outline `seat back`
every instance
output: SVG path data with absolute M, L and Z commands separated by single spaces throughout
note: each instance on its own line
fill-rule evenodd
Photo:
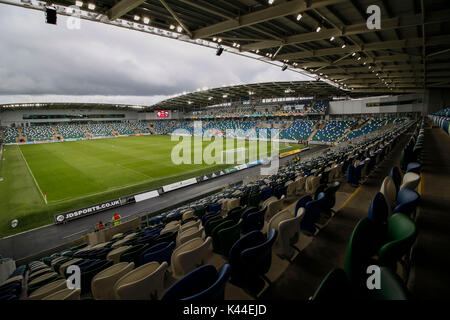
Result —
M 418 173 L 410 172 L 409 172 L 404 175 L 400 189 L 407 188 L 413 190 L 415 190 L 417 187 L 420 181 L 420 175 L 416 174 Z
M 409 291 L 404 282 L 395 272 L 386 267 L 380 267 L 380 289 L 374 290 L 369 290 L 368 294 L 371 300 L 406 300 L 410 299 L 410 295 Z
M 420 195 L 415 191 L 407 188 L 403 188 L 398 192 L 397 199 L 397 204 L 398 204 L 393 211 L 393 213 L 402 213 L 407 215 L 410 216 L 416 211 L 416 208 L 420 200 Z
M 318 301 L 328 301 L 345 300 L 351 298 L 351 285 L 347 276 L 344 270 L 339 268 L 335 268 L 328 273 L 322 281 L 319 286 L 316 290 L 311 300 Z
M 140 260 L 141 265 L 154 261 L 161 263 L 166 261 L 170 267 L 172 253 L 175 248 L 175 242 L 164 242 L 160 243 L 148 248 L 141 253 Z
M 32 293 L 27 299 L 30 300 L 39 300 L 51 294 L 62 290 L 68 287 L 67 286 L 66 280 L 62 279 L 61 279 L 49 283 L 39 288 Z
M 386 200 L 384 196 L 381 192 L 378 192 L 373 198 L 371 204 L 369 208 L 368 216 L 374 223 L 379 224 L 386 224 L 387 222 L 388 217 L 389 213 L 389 209 Z
M 240 256 L 242 263 L 246 266 L 247 270 L 257 275 L 263 275 L 269 271 L 271 265 L 272 257 L 272 247 L 277 237 L 278 231 L 272 228 L 267 235 L 267 240 L 261 244 L 243 250 Z
M 396 188 L 396 192 L 398 192 L 400 187 L 402 177 L 401 179 L 401 175 L 400 170 L 397 166 L 393 166 L 389 174 L 389 175 L 392 179 L 394 183 Z
M 173 277 L 178 278 L 183 276 L 193 270 L 197 267 L 204 264 L 206 258 L 208 258 L 212 253 L 212 239 L 213 238 L 209 237 L 204 240 L 199 238 L 195 238 L 183 244 L 179 247 L 175 249 L 172 255 L 172 273 Z
M 189 229 L 190 228 L 196 228 L 198 229 L 200 225 L 201 221 L 202 220 L 198 220 L 194 221 L 190 221 L 180 226 L 179 233 L 181 233 Z
M 365 281 L 367 277 L 367 267 L 370 263 L 370 259 L 374 254 L 372 245 L 372 241 L 374 234 L 373 222 L 368 218 L 363 218 L 358 222 L 353 231 L 347 246 L 344 269 L 351 282 L 357 287 L 365 286 Z
M 394 206 L 396 199 L 396 195 L 397 195 L 394 182 L 393 181 L 391 177 L 387 176 L 386 176 L 382 183 L 380 190 L 380 191 L 383 195 L 385 198 L 388 205 L 389 210 L 391 211 Z
M 277 228 L 278 234 L 277 240 L 274 245 L 274 251 L 278 254 L 283 257 L 291 258 L 295 252 L 293 245 L 298 241 L 300 229 L 300 224 L 304 216 L 305 210 L 304 208 L 300 208 L 297 215 L 294 217 L 291 216 L 284 219 L 279 223 Z
M 176 240 L 176 242 L 178 246 L 194 238 L 203 238 L 204 228 L 202 227 L 198 228 L 191 228 L 179 234 Z
M 60 290 L 42 298 L 42 300 L 80 300 L 81 289 L 69 289 L 65 288 L 67 289 Z
M 243 216 L 243 220 L 241 226 L 241 230 L 243 234 L 249 233 L 249 232 L 262 229 L 264 225 L 264 221 L 266 210 L 267 212 L 267 207 L 263 207 L 260 211 L 253 212 L 249 212 L 247 215 Z
M 238 222 L 232 225 L 224 227 L 217 232 L 217 238 L 218 248 L 217 252 L 225 256 L 228 256 L 230 250 L 234 243 L 239 240 L 241 232 L 242 222 L 243 224 L 243 219 L 240 219 Z M 252 214 L 258 214 L 254 213 Z
M 195 269 L 178 281 L 167 290 L 161 300 L 175 300 L 194 301 L 215 300 L 220 301 L 224 299 L 226 281 L 228 281 L 230 274 L 230 265 L 225 263 L 219 274 L 213 265 L 204 265 Z
M 400 213 L 396 213 L 391 216 L 388 222 L 388 227 L 387 234 L 388 242 L 381 247 L 378 252 L 378 257 L 380 265 L 389 267 L 393 270 L 396 270 L 396 263 L 400 260 L 402 256 L 408 253 L 417 237 L 417 227 L 413 220 L 404 214 Z
M 164 289 L 164 275 L 168 265 L 165 261 L 161 265 L 157 262 L 150 262 L 139 267 L 122 276 L 115 284 L 113 288 L 116 299 L 127 300 L 151 300 L 159 299 Z
M 122 277 L 126 274 L 130 272 L 134 267 L 134 263 L 120 262 L 105 269 L 96 274 L 93 278 L 91 282 L 91 291 L 94 299 L 99 300 L 115 300 L 115 295 L 113 289 L 115 283 Z
M 301 230 L 305 231 L 311 234 L 314 234 L 316 230 L 315 224 L 319 220 L 320 216 L 320 213 L 324 202 L 323 193 L 319 194 L 320 199 L 314 200 L 312 200 L 306 203 L 305 208 L 305 213 L 304 217 L 301 222 Z

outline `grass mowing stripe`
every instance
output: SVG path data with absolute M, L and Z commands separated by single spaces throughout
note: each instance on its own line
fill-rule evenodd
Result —
M 66 212 L 109 200 L 158 188 L 172 183 L 225 169 L 238 164 L 192 164 L 174 165 L 171 160 L 171 150 L 178 142 L 172 142 L 169 136 L 139 136 L 69 142 L 12 146 L 7 155 L 3 149 L 3 156 L 7 158 L 2 168 L 5 179 L 0 186 L 0 226 L 1 237 L 52 223 L 55 214 Z M 279 150 L 300 148 L 300 145 L 286 145 L 280 143 Z M 11 229 L 10 221 L 16 218 L 20 219 L 18 227 Z M 45 203 L 42 199 L 42 189 L 52 196 Z M 270 155 L 271 145 L 269 141 L 267 151 Z M 238 140 L 234 140 L 234 149 Z M 250 149 L 247 140 L 246 149 Z M 204 142 L 203 147 L 209 144 Z M 153 178 L 148 180 L 147 175 Z
M 47 204 L 47 201 L 36 179 L 33 174 L 32 170 L 30 168 L 26 159 L 23 154 L 21 149 L 20 146 L 16 146 L 18 147 L 23 160 L 25 162 L 26 166 L 27 167 L 29 172 L 32 177 L 34 182 L 40 193 L 45 204 Z

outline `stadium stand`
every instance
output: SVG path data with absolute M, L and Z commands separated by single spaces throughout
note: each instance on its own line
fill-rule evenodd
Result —
M 253 138 L 259 136 L 260 130 L 273 129 L 280 129 L 279 138 L 297 141 L 309 139 L 313 141 L 332 143 L 340 140 L 345 141 L 359 137 L 387 126 L 399 124 L 407 120 L 406 118 L 369 118 L 361 120 L 359 124 L 356 120 L 331 120 L 323 122 L 316 120 L 297 120 L 292 121 L 276 118 L 262 121 L 234 119 L 212 120 L 202 121 L 202 129 L 210 134 L 225 134 L 227 130 L 240 130 L 233 133 L 233 136 Z M 19 130 L 22 130 L 22 136 L 27 138 L 27 142 L 38 141 L 49 141 L 54 140 L 55 134 L 60 134 L 63 139 L 80 139 L 88 136 L 105 137 L 120 135 L 148 134 L 153 133 L 163 135 L 171 134 L 174 130 L 185 130 L 192 135 L 194 131 L 194 121 L 176 120 L 165 121 L 154 121 L 116 122 L 77 124 L 59 124 L 55 126 L 47 126 L 43 125 L 23 128 L 23 129 L 8 127 L 4 129 L 4 137 L 5 143 L 15 143 L 19 135 Z M 267 133 L 267 139 L 271 138 L 270 130 Z M 256 130 L 248 135 L 248 130 Z M 150 124 L 154 125 L 150 132 Z
M 118 234 L 108 241 L 94 245 L 83 244 L 60 251 L 18 267 L 0 287 L 2 299 L 78 299 L 82 298 L 109 299 L 160 299 L 167 300 L 184 298 L 188 300 L 198 297 L 213 299 L 232 298 L 238 292 L 254 298 L 258 296 L 269 281 L 270 272 L 287 257 L 291 258 L 309 237 L 310 242 L 334 216 L 332 209 L 335 202 L 335 195 L 340 186 L 340 178 L 354 160 L 370 157 L 375 162 L 363 175 L 369 175 L 398 142 L 400 136 L 412 125 L 413 121 L 403 121 L 397 126 L 385 126 L 378 130 L 373 130 L 362 137 L 333 147 L 320 156 L 298 162 L 292 161 L 280 168 L 276 174 L 233 187 L 156 216 L 143 217 L 139 228 Z M 386 240 L 376 239 L 380 245 L 378 254 L 392 274 L 392 263 L 401 257 L 391 255 L 389 241 L 397 241 L 399 236 L 405 244 L 401 252 L 405 252 L 416 234 L 414 223 L 403 213 L 394 213 L 387 223 L 388 236 Z M 83 281 L 81 290 L 61 289 L 66 275 L 64 269 L 73 264 L 80 266 Z M 345 270 L 352 288 L 357 286 L 359 280 L 353 276 L 361 266 L 348 266 Z M 399 197 L 396 206 L 417 206 L 417 201 L 410 205 L 409 197 Z M 223 128 L 239 126 L 239 122 L 222 122 Z M 106 131 L 96 126 L 88 126 L 99 135 Z M 421 160 L 418 155 L 407 159 L 412 162 Z M 406 233 L 399 235 L 395 228 L 403 228 Z M 317 178 L 317 184 L 311 187 L 308 183 Z M 423 137 L 418 134 L 415 147 Z M 405 229 L 404 224 L 410 224 L 409 230 Z M 314 297 L 321 297 L 325 295 L 317 293 Z M 300 241 L 291 248 L 289 243 L 294 243 Z M 193 288 L 192 282 L 200 284 Z M 279 204 L 275 209 L 274 202 Z
M 441 110 L 429 116 L 429 118 L 443 129 L 446 133 L 450 135 L 450 106 L 446 108 Z

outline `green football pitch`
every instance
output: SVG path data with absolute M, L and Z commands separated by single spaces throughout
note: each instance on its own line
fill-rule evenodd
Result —
M 171 157 L 172 151 L 179 141 L 171 141 L 171 136 L 158 136 L 152 135 L 56 143 L 34 144 L 17 146 L 11 145 L 4 147 L 0 168 L 0 175 L 3 179 L 0 183 L 0 236 L 5 236 L 40 226 L 53 223 L 53 218 L 55 214 L 80 208 L 124 196 L 152 189 L 175 182 L 240 164 L 208 164 L 204 162 L 197 164 L 174 164 Z M 224 144 L 225 154 L 230 152 L 243 153 L 235 150 L 244 150 L 235 139 L 232 146 Z M 259 158 L 265 157 L 263 147 L 255 146 L 247 141 L 244 148 L 247 152 L 258 149 Z M 202 152 L 210 142 L 203 141 L 195 147 L 191 142 L 191 154 Z M 279 143 L 279 152 L 287 152 L 304 146 Z M 19 219 L 19 225 L 13 229 L 10 224 L 13 219 Z M 271 145 L 267 143 L 267 152 L 271 152 Z M 184 138 L 192 142 L 192 138 Z

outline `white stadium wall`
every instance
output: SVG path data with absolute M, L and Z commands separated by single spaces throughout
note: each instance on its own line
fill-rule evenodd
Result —
M 31 122 L 39 123 L 40 122 L 65 122 L 73 120 L 99 120 L 103 121 L 124 120 L 138 120 L 138 113 L 134 111 L 118 110 L 109 110 L 87 109 L 55 109 L 51 110 L 39 109 L 33 110 L 17 110 L 5 111 L 1 113 L 1 126 L 9 126 L 14 123 L 18 126 L 25 125 Z M 24 119 L 24 116 L 31 115 L 61 115 L 64 114 L 89 114 L 124 114 L 124 118 L 86 118 L 82 119 L 78 118 L 69 118 L 61 119 L 63 118 L 47 119 Z
M 424 102 L 425 100 L 423 94 L 408 94 L 408 95 L 376 97 L 356 99 L 351 100 L 333 101 L 330 102 L 329 113 L 333 115 L 348 114 L 363 114 L 386 113 L 415 112 L 420 112 L 422 113 L 426 111 Z M 376 104 L 379 103 L 392 103 L 391 105 L 385 106 L 367 106 L 367 104 Z M 402 101 L 412 101 L 415 100 L 418 102 L 406 104 L 401 104 Z M 399 105 L 395 103 L 399 101 Z
M 0 126 L 10 126 L 14 124 L 17 126 L 25 126 L 31 122 L 37 123 L 56 122 L 66 122 L 74 120 L 107 121 L 112 121 L 123 120 L 127 121 L 146 120 L 169 119 L 179 119 L 179 114 L 178 110 L 170 111 L 167 118 L 158 118 L 156 112 L 142 112 L 125 110 L 105 109 L 54 109 L 50 110 L 42 109 L 37 109 L 33 110 L 8 110 L 0 113 Z M 69 114 L 73 115 L 82 114 L 92 115 L 117 114 L 124 114 L 123 118 L 79 118 L 73 117 L 75 118 L 35 119 L 24 119 L 24 116 L 31 115 L 60 115 L 62 114 Z

